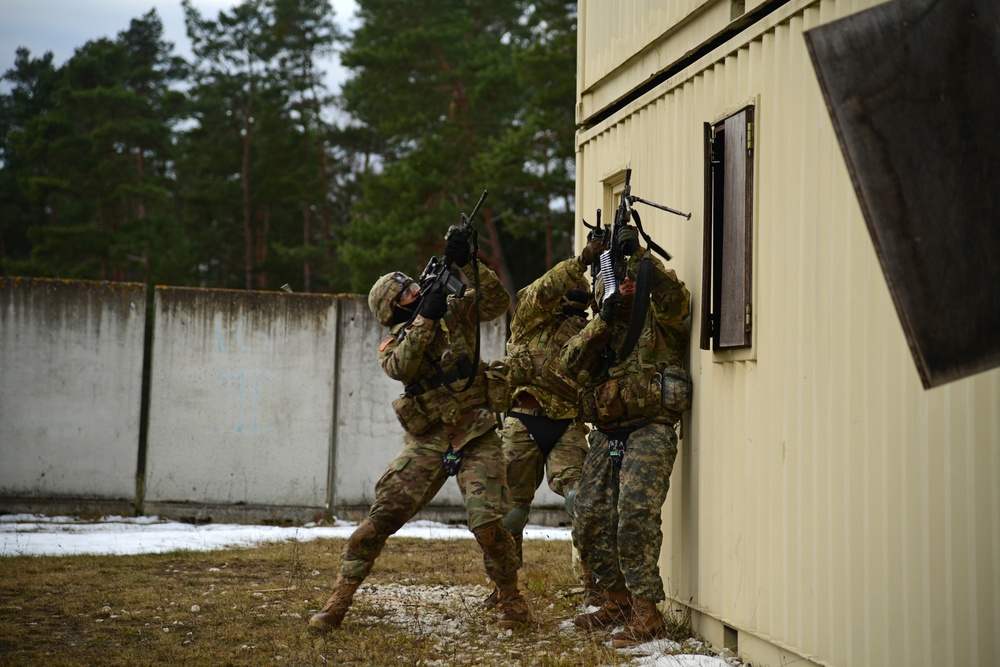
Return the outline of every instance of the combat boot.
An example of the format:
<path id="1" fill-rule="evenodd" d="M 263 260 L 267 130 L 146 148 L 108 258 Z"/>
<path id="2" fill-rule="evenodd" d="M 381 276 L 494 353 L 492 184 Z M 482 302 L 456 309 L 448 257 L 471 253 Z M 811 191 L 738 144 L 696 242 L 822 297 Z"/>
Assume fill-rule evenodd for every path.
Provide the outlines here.
<path id="1" fill-rule="evenodd" d="M 355 593 L 363 580 L 341 575 L 338 579 L 334 592 L 322 609 L 311 617 L 308 623 L 311 628 L 324 632 L 339 628 L 347 611 L 351 604 Z"/>
<path id="2" fill-rule="evenodd" d="M 498 621 L 498 626 L 503 629 L 512 629 L 524 626 L 531 622 L 531 615 L 527 602 L 519 591 L 516 579 L 508 584 L 498 586 L 498 601 L 497 606 L 499 610 Z"/>
<path id="3" fill-rule="evenodd" d="M 593 573 L 586 565 L 581 564 L 583 573 L 583 581 L 584 585 L 583 598 L 583 604 L 586 606 L 595 606 L 599 607 L 604 603 L 606 596 L 597 586 L 596 576 Z"/>
<path id="4" fill-rule="evenodd" d="M 494 608 L 497 606 L 499 597 L 499 590 L 495 585 L 492 591 L 479 605 L 484 609 L 489 610 Z"/>
<path id="5" fill-rule="evenodd" d="M 606 592 L 606 600 L 597 611 L 577 616 L 573 622 L 577 629 L 588 631 L 593 631 L 628 623 L 633 617 L 633 607 L 631 593 L 626 589 L 622 590 Z"/>
<path id="6" fill-rule="evenodd" d="M 666 626 L 662 615 L 653 601 L 636 598 L 633 602 L 633 613 L 630 621 L 623 630 L 611 636 L 613 647 L 620 648 L 632 646 L 665 637 L 667 633 Z"/>

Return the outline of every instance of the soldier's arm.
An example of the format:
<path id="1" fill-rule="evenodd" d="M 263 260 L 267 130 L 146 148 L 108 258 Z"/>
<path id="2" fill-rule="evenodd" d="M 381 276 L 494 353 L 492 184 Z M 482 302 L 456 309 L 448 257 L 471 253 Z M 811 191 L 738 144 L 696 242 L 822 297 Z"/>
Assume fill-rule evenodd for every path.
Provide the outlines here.
<path id="1" fill-rule="evenodd" d="M 629 260 L 630 267 L 634 275 L 634 268 L 643 257 L 649 257 L 653 266 L 651 293 L 651 302 L 654 314 L 662 326 L 669 326 L 681 324 L 690 314 L 690 294 L 683 281 L 678 278 L 674 270 L 666 268 L 661 261 L 646 249 L 640 248 Z"/>
<path id="2" fill-rule="evenodd" d="M 531 309 L 553 310 L 559 306 L 561 298 L 572 288 L 584 278 L 584 268 L 579 259 L 574 257 L 561 261 L 519 293 L 519 303 L 526 302 Z"/>
<path id="3" fill-rule="evenodd" d="M 570 377 L 576 377 L 580 372 L 585 371 L 593 375 L 600 363 L 600 354 L 612 336 L 613 327 L 599 317 L 591 319 L 583 329 L 575 336 L 569 340 L 562 350 L 557 362 Z"/>
<path id="4" fill-rule="evenodd" d="M 408 384 L 416 378 L 422 359 L 424 350 L 434 334 L 436 327 L 436 321 L 427 319 L 419 314 L 407 329 L 405 337 L 399 342 L 398 333 L 391 334 L 379 345 L 379 361 L 385 373 L 390 377 Z"/>
<path id="5" fill-rule="evenodd" d="M 566 293 L 583 279 L 584 267 L 577 258 L 570 258 L 559 263 L 518 293 L 518 303 L 510 324 L 511 339 L 520 338 L 541 321 L 534 315 L 538 313 L 550 313 L 558 310 L 562 297 Z"/>
<path id="6" fill-rule="evenodd" d="M 485 322 L 496 318 L 503 314 L 510 307 L 510 297 L 498 276 L 482 262 L 477 262 L 478 270 L 480 302 L 479 307 L 479 316 Z M 476 291 L 470 288 L 459 303 L 465 314 L 472 313 L 475 306 Z M 460 268 L 465 275 L 470 278 L 470 282 L 475 285 L 470 264 Z"/>

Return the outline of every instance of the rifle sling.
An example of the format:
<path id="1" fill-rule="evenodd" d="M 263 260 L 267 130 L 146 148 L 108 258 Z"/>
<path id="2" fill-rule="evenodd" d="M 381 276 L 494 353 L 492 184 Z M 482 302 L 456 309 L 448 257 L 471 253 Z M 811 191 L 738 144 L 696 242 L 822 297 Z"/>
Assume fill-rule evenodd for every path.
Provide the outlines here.
<path id="1" fill-rule="evenodd" d="M 617 358 L 622 361 L 627 358 L 634 348 L 640 336 L 645 323 L 649 307 L 652 278 L 652 263 L 648 257 L 644 257 L 639 263 L 637 270 L 636 286 L 628 325 L 622 346 Z"/>
<path id="2" fill-rule="evenodd" d="M 652 240 L 652 239 L 643 229 L 640 216 L 636 210 L 632 209 L 631 214 L 636 224 L 637 229 L 650 248 L 662 256 L 666 261 L 670 261 L 672 258 L 670 254 Z"/>
<path id="3" fill-rule="evenodd" d="M 464 355 L 457 360 L 455 369 L 448 373 L 444 373 L 442 368 L 430 354 L 424 351 L 424 357 L 431 365 L 435 372 L 435 377 L 422 381 L 415 381 L 405 385 L 405 393 L 414 396 L 445 386 L 455 394 L 456 390 L 450 384 L 467 378 L 474 379 L 476 367 L 472 365 L 468 357 Z"/>

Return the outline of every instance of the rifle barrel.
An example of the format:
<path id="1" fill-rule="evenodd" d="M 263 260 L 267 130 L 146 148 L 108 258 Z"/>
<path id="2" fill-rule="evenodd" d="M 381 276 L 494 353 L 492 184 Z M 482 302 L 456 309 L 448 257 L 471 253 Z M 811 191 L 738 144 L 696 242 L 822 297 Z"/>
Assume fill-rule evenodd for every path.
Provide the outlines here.
<path id="1" fill-rule="evenodd" d="M 479 210 L 489 193 L 488 189 L 483 191 L 483 192 L 478 202 L 472 212 L 468 218 L 469 224 L 474 219 Z"/>
<path id="2" fill-rule="evenodd" d="M 636 196 L 632 196 L 631 199 L 665 211 L 689 219 L 691 218 L 692 213 L 684 213 L 666 206 L 655 203 Z"/>

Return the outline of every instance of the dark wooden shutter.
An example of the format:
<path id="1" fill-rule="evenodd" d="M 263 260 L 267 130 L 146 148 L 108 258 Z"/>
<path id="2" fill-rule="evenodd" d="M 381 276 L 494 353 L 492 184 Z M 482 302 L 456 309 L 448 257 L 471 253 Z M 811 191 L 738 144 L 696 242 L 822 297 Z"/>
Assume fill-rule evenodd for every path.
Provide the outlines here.
<path id="1" fill-rule="evenodd" d="M 724 154 L 722 158 L 723 184 L 721 229 L 717 229 L 717 257 L 721 254 L 715 268 L 717 298 L 720 303 L 715 315 L 718 329 L 715 341 L 718 350 L 751 346 L 751 283 L 752 231 L 751 222 L 752 200 L 752 160 L 751 155 L 752 109 L 746 109 L 724 120 Z"/>

